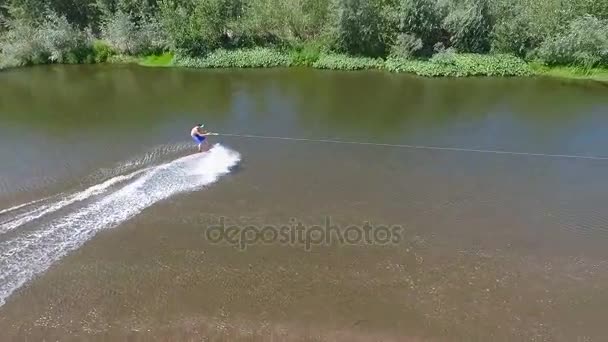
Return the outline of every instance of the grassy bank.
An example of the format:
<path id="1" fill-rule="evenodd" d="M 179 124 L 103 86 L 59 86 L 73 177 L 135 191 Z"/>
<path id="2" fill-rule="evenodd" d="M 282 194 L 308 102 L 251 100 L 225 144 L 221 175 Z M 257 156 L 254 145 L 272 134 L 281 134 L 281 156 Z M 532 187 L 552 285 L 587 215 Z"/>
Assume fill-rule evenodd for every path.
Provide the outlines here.
<path id="1" fill-rule="evenodd" d="M 173 53 L 168 52 L 158 55 L 151 55 L 143 57 L 139 59 L 138 64 L 143 66 L 154 67 L 167 67 L 172 65 L 174 57 Z"/>
<path id="2" fill-rule="evenodd" d="M 560 66 L 550 67 L 538 64 L 531 64 L 531 68 L 535 73 L 537 75 L 554 77 L 572 79 L 585 79 L 599 81 L 608 83 L 608 68 L 589 68 L 591 69 L 569 66 Z"/>
<path id="3" fill-rule="evenodd" d="M 173 65 L 177 66 L 195 68 L 257 68 L 280 67 L 286 67 L 293 64 L 289 55 L 277 50 L 265 48 L 254 48 L 252 49 L 228 50 L 219 49 L 204 57 L 196 57 L 178 56 L 173 61 Z"/>
<path id="4" fill-rule="evenodd" d="M 225 68 L 262 68 L 304 66 L 319 69 L 348 71 L 363 70 L 383 70 L 395 73 L 406 73 L 426 77 L 459 77 L 482 76 L 501 77 L 544 76 L 575 79 L 587 79 L 608 82 L 608 68 L 596 68 L 586 69 L 579 67 L 561 66 L 551 67 L 536 63 L 528 63 L 522 59 L 512 55 L 502 54 L 458 54 L 447 50 L 436 54 L 430 59 L 410 59 L 391 57 L 386 59 L 350 56 L 345 54 L 323 53 L 319 51 L 293 50 L 289 51 L 257 47 L 259 48 L 230 50 L 218 49 L 204 57 L 181 56 L 168 52 L 160 54 L 141 56 L 134 56 L 94 50 L 96 63 L 133 64 L 149 67 Z"/>
<path id="5" fill-rule="evenodd" d="M 399 58 L 389 58 L 385 60 L 377 58 L 356 57 L 339 54 L 320 53 L 306 64 L 318 69 L 339 70 L 365 70 L 372 69 L 409 73 L 427 77 L 445 77 L 488 76 L 530 76 L 534 74 L 533 69 L 522 59 L 509 55 L 492 55 L 460 54 L 446 52 L 437 54 L 433 58 L 426 60 L 414 60 Z M 171 64 L 175 66 L 195 68 L 249 68 L 272 67 L 286 67 L 296 65 L 302 65 L 299 55 L 266 48 L 254 48 L 256 49 L 226 50 L 218 50 L 202 58 L 198 58 L 177 56 Z"/>

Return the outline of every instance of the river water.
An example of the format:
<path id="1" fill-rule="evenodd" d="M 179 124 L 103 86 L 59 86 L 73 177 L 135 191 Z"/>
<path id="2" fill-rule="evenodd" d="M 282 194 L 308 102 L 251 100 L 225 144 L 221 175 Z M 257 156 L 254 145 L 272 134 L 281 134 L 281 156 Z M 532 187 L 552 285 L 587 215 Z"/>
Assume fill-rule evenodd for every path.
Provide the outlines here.
<path id="1" fill-rule="evenodd" d="M 601 341 L 608 336 L 605 318 L 608 314 L 608 87 L 599 83 L 545 79 L 429 79 L 375 72 L 339 72 L 292 69 L 211 71 L 110 66 L 48 66 L 0 72 L 0 336 L 2 340 L 202 340 L 485 341 Z M 199 121 L 223 135 L 211 138 L 212 150 L 198 155 L 188 132 Z M 298 224 L 306 234 L 333 236 L 330 241 L 279 240 L 280 228 Z M 221 222 L 234 227 L 236 236 L 219 241 L 209 232 Z M 373 238 L 355 235 L 369 227 Z M 271 235 L 246 235 L 257 229 Z"/>

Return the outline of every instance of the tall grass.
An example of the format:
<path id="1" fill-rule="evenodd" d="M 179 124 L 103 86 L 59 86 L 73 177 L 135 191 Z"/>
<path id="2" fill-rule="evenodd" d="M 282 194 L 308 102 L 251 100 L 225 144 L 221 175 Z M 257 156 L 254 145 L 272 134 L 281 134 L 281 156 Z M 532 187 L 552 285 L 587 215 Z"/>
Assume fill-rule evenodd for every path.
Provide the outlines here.
<path id="1" fill-rule="evenodd" d="M 174 57 L 174 53 L 167 52 L 159 55 L 151 55 L 143 57 L 139 63 L 140 65 L 154 67 L 164 67 L 172 65 Z"/>

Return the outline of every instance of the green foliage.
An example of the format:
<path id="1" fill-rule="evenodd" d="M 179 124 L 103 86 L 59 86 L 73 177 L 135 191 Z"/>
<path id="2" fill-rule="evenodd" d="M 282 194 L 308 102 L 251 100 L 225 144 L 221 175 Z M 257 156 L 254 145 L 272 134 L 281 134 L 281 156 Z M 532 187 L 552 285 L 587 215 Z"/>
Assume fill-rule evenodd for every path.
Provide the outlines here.
<path id="1" fill-rule="evenodd" d="M 457 55 L 454 49 L 453 48 L 450 48 L 446 49 L 439 49 L 439 51 L 431 57 L 430 61 L 431 63 L 446 66 L 455 66 L 457 62 Z"/>
<path id="2" fill-rule="evenodd" d="M 490 36 L 492 31 L 493 23 L 489 7 L 488 0 L 464 0 L 462 1 L 455 1 L 451 4 L 449 13 L 443 22 L 443 27 L 450 35 L 450 39 L 451 45 L 459 51 L 464 52 L 486 53 L 490 50 L 491 44 Z"/>
<path id="3" fill-rule="evenodd" d="M 173 65 L 196 68 L 258 68 L 281 67 L 286 67 L 291 65 L 291 60 L 289 56 L 277 50 L 266 48 L 252 48 L 254 49 L 230 50 L 219 49 L 213 52 L 203 58 L 199 58 L 186 56 L 176 56 L 173 62 Z"/>
<path id="4" fill-rule="evenodd" d="M 396 41 L 391 48 L 391 52 L 390 54 L 392 57 L 403 58 L 407 59 L 412 57 L 419 51 L 424 47 L 423 43 L 421 39 L 412 34 L 407 34 L 403 33 L 398 36 Z"/>
<path id="5" fill-rule="evenodd" d="M 166 46 L 166 38 L 162 31 L 160 24 L 155 17 L 138 17 L 119 8 L 115 12 L 105 11 L 102 18 L 101 33 L 101 38 L 107 42 L 114 50 L 122 54 L 130 54 L 134 55 L 151 52 L 162 51 Z"/>
<path id="6" fill-rule="evenodd" d="M 116 54 L 108 57 L 107 62 L 113 64 L 136 64 L 140 62 L 139 58 L 133 56 Z"/>
<path id="7" fill-rule="evenodd" d="M 2 60 L 4 67 L 10 67 L 21 66 L 31 64 L 38 60 L 45 61 L 48 57 L 45 52 L 43 44 L 39 40 L 37 27 L 34 27 L 32 23 L 24 19 L 14 19 L 7 22 L 8 31 L 2 36 L 1 45 L 1 51 L 0 60 Z"/>
<path id="8" fill-rule="evenodd" d="M 169 52 L 168 52 L 158 55 L 150 55 L 143 58 L 142 59 L 139 64 L 144 66 L 159 67 L 170 66 L 172 63 L 174 58 L 174 54 Z"/>
<path id="9" fill-rule="evenodd" d="M 429 77 L 448 76 L 453 77 L 476 76 L 530 76 L 532 72 L 528 65 L 522 59 L 509 55 L 488 55 L 470 54 L 444 55 L 451 52 L 442 52 L 442 56 L 425 61 L 419 60 L 410 60 L 394 58 L 390 58 L 386 61 L 384 66 L 387 70 L 395 72 L 406 72 Z"/>
<path id="10" fill-rule="evenodd" d="M 282 41 L 290 43 L 299 42 L 306 40 L 316 39 L 321 35 L 328 16 L 329 0 L 257 0 L 247 2 L 241 23 L 236 26 L 240 36 L 259 45 L 266 43 L 276 44 Z"/>
<path id="11" fill-rule="evenodd" d="M 338 51 L 355 55 L 378 57 L 384 56 L 388 52 L 390 44 L 390 34 L 386 33 L 390 31 L 391 23 L 390 17 L 385 12 L 386 8 L 383 0 L 334 0 L 333 7 L 334 16 L 331 25 L 331 34 L 334 41 L 333 44 Z"/>
<path id="12" fill-rule="evenodd" d="M 213 50 L 222 46 L 222 42 L 225 38 L 229 20 L 232 12 L 229 0 L 199 0 L 187 1 L 159 0 L 158 26 L 165 34 L 166 46 L 173 51 L 194 55 L 198 55 L 205 54 Z"/>
<path id="13" fill-rule="evenodd" d="M 119 10 L 114 13 L 110 14 L 110 16 L 104 19 L 102 26 L 102 33 L 101 37 L 115 50 L 120 53 L 129 53 L 134 54 L 140 52 L 142 43 L 139 39 L 139 33 L 135 23 L 132 19 L 130 14 L 122 11 L 123 10 Z"/>
<path id="14" fill-rule="evenodd" d="M 7 4 L 0 11 L 3 18 L 0 28 L 0 67 L 47 63 L 83 63 L 126 60 L 126 55 L 162 56 L 144 58 L 143 64 L 168 64 L 168 52 L 176 54 L 185 62 L 190 55 L 192 64 L 214 67 L 295 65 L 352 70 L 389 66 L 393 69 L 404 68 L 426 70 L 423 74 L 455 74 L 454 68 L 464 68 L 462 74 L 473 74 L 490 62 L 470 55 L 457 55 L 455 51 L 463 53 L 490 53 L 507 54 L 552 65 L 574 65 L 583 69 L 607 65 L 608 0 L 249 0 L 0 0 L 0 4 Z M 506 65 L 504 57 L 498 57 L 497 65 Z M 414 57 L 431 60 L 403 62 Z M 484 60 L 469 70 L 469 64 L 479 60 Z M 129 57 L 128 62 L 140 61 Z M 388 58 L 386 63 L 379 59 Z"/>
<path id="15" fill-rule="evenodd" d="M 518 7 L 499 19 L 494 29 L 493 36 L 492 49 L 497 52 L 514 54 L 520 57 L 525 57 L 527 53 L 539 45 L 541 40 L 540 37 L 534 35 L 531 25 L 531 20 L 524 8 Z"/>
<path id="16" fill-rule="evenodd" d="M 530 63 L 531 67 L 537 75 L 543 75 L 562 78 L 587 79 L 592 79 L 600 81 L 608 82 L 608 68 L 585 68 L 577 66 L 558 66 L 550 67 L 544 64 Z"/>
<path id="17" fill-rule="evenodd" d="M 343 70 L 353 70 L 376 69 L 380 68 L 384 62 L 380 59 L 365 57 L 354 57 L 342 54 L 321 54 L 318 60 L 313 65 L 314 68 L 322 69 Z"/>
<path id="18" fill-rule="evenodd" d="M 589 15 L 586 15 L 575 19 L 570 23 L 568 31 L 546 40 L 537 51 L 537 57 L 549 65 L 559 65 L 575 64 L 586 68 L 590 68 L 603 64 L 608 64 L 608 20 L 601 20 Z"/>
<path id="19" fill-rule="evenodd" d="M 65 16 L 60 16 L 53 12 L 48 12 L 44 20 L 38 29 L 37 38 L 41 43 L 49 57 L 50 62 L 65 63 L 77 63 L 85 60 L 91 49 L 93 38 L 92 34 L 88 31 L 82 31 L 70 24 Z"/>
<path id="20" fill-rule="evenodd" d="M 14 19 L 7 22 L 8 31 L 2 37 L 0 41 L 1 54 L 0 58 L 5 66 L 17 66 L 47 63 L 78 63 L 90 61 L 89 55 L 92 55 L 92 32 L 85 30 L 80 30 L 69 23 L 66 17 L 58 15 L 49 10 L 39 22 L 33 22 L 27 19 Z"/>
<path id="21" fill-rule="evenodd" d="M 116 54 L 116 51 L 110 46 L 105 42 L 100 40 L 95 40 L 92 47 L 93 51 L 94 61 L 97 63 L 101 63 L 105 62 L 112 56 Z"/>
<path id="22" fill-rule="evenodd" d="M 293 47 L 290 53 L 291 61 L 291 65 L 298 66 L 311 66 L 319 59 L 323 49 L 321 45 L 313 43 L 307 43 L 309 44 L 298 45 Z"/>
<path id="23" fill-rule="evenodd" d="M 419 51 L 423 54 L 429 55 L 432 51 L 432 46 L 441 39 L 443 34 L 441 26 L 445 16 L 444 9 L 439 4 L 437 0 L 400 0 L 397 13 L 398 17 L 398 30 L 402 33 L 398 38 L 393 50 L 401 51 L 407 56 Z M 419 41 L 413 40 L 412 37 L 416 37 Z M 420 48 L 412 49 L 419 46 Z"/>

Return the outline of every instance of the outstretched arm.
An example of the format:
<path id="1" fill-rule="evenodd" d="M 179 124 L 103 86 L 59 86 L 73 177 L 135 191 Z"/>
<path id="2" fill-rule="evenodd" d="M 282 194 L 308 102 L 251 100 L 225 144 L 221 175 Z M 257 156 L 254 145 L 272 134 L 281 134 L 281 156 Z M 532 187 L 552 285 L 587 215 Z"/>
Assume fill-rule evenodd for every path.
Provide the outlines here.
<path id="1" fill-rule="evenodd" d="M 204 130 L 202 134 L 200 135 L 203 136 L 209 136 L 218 135 L 218 133 L 209 132 L 205 130 Z"/>

